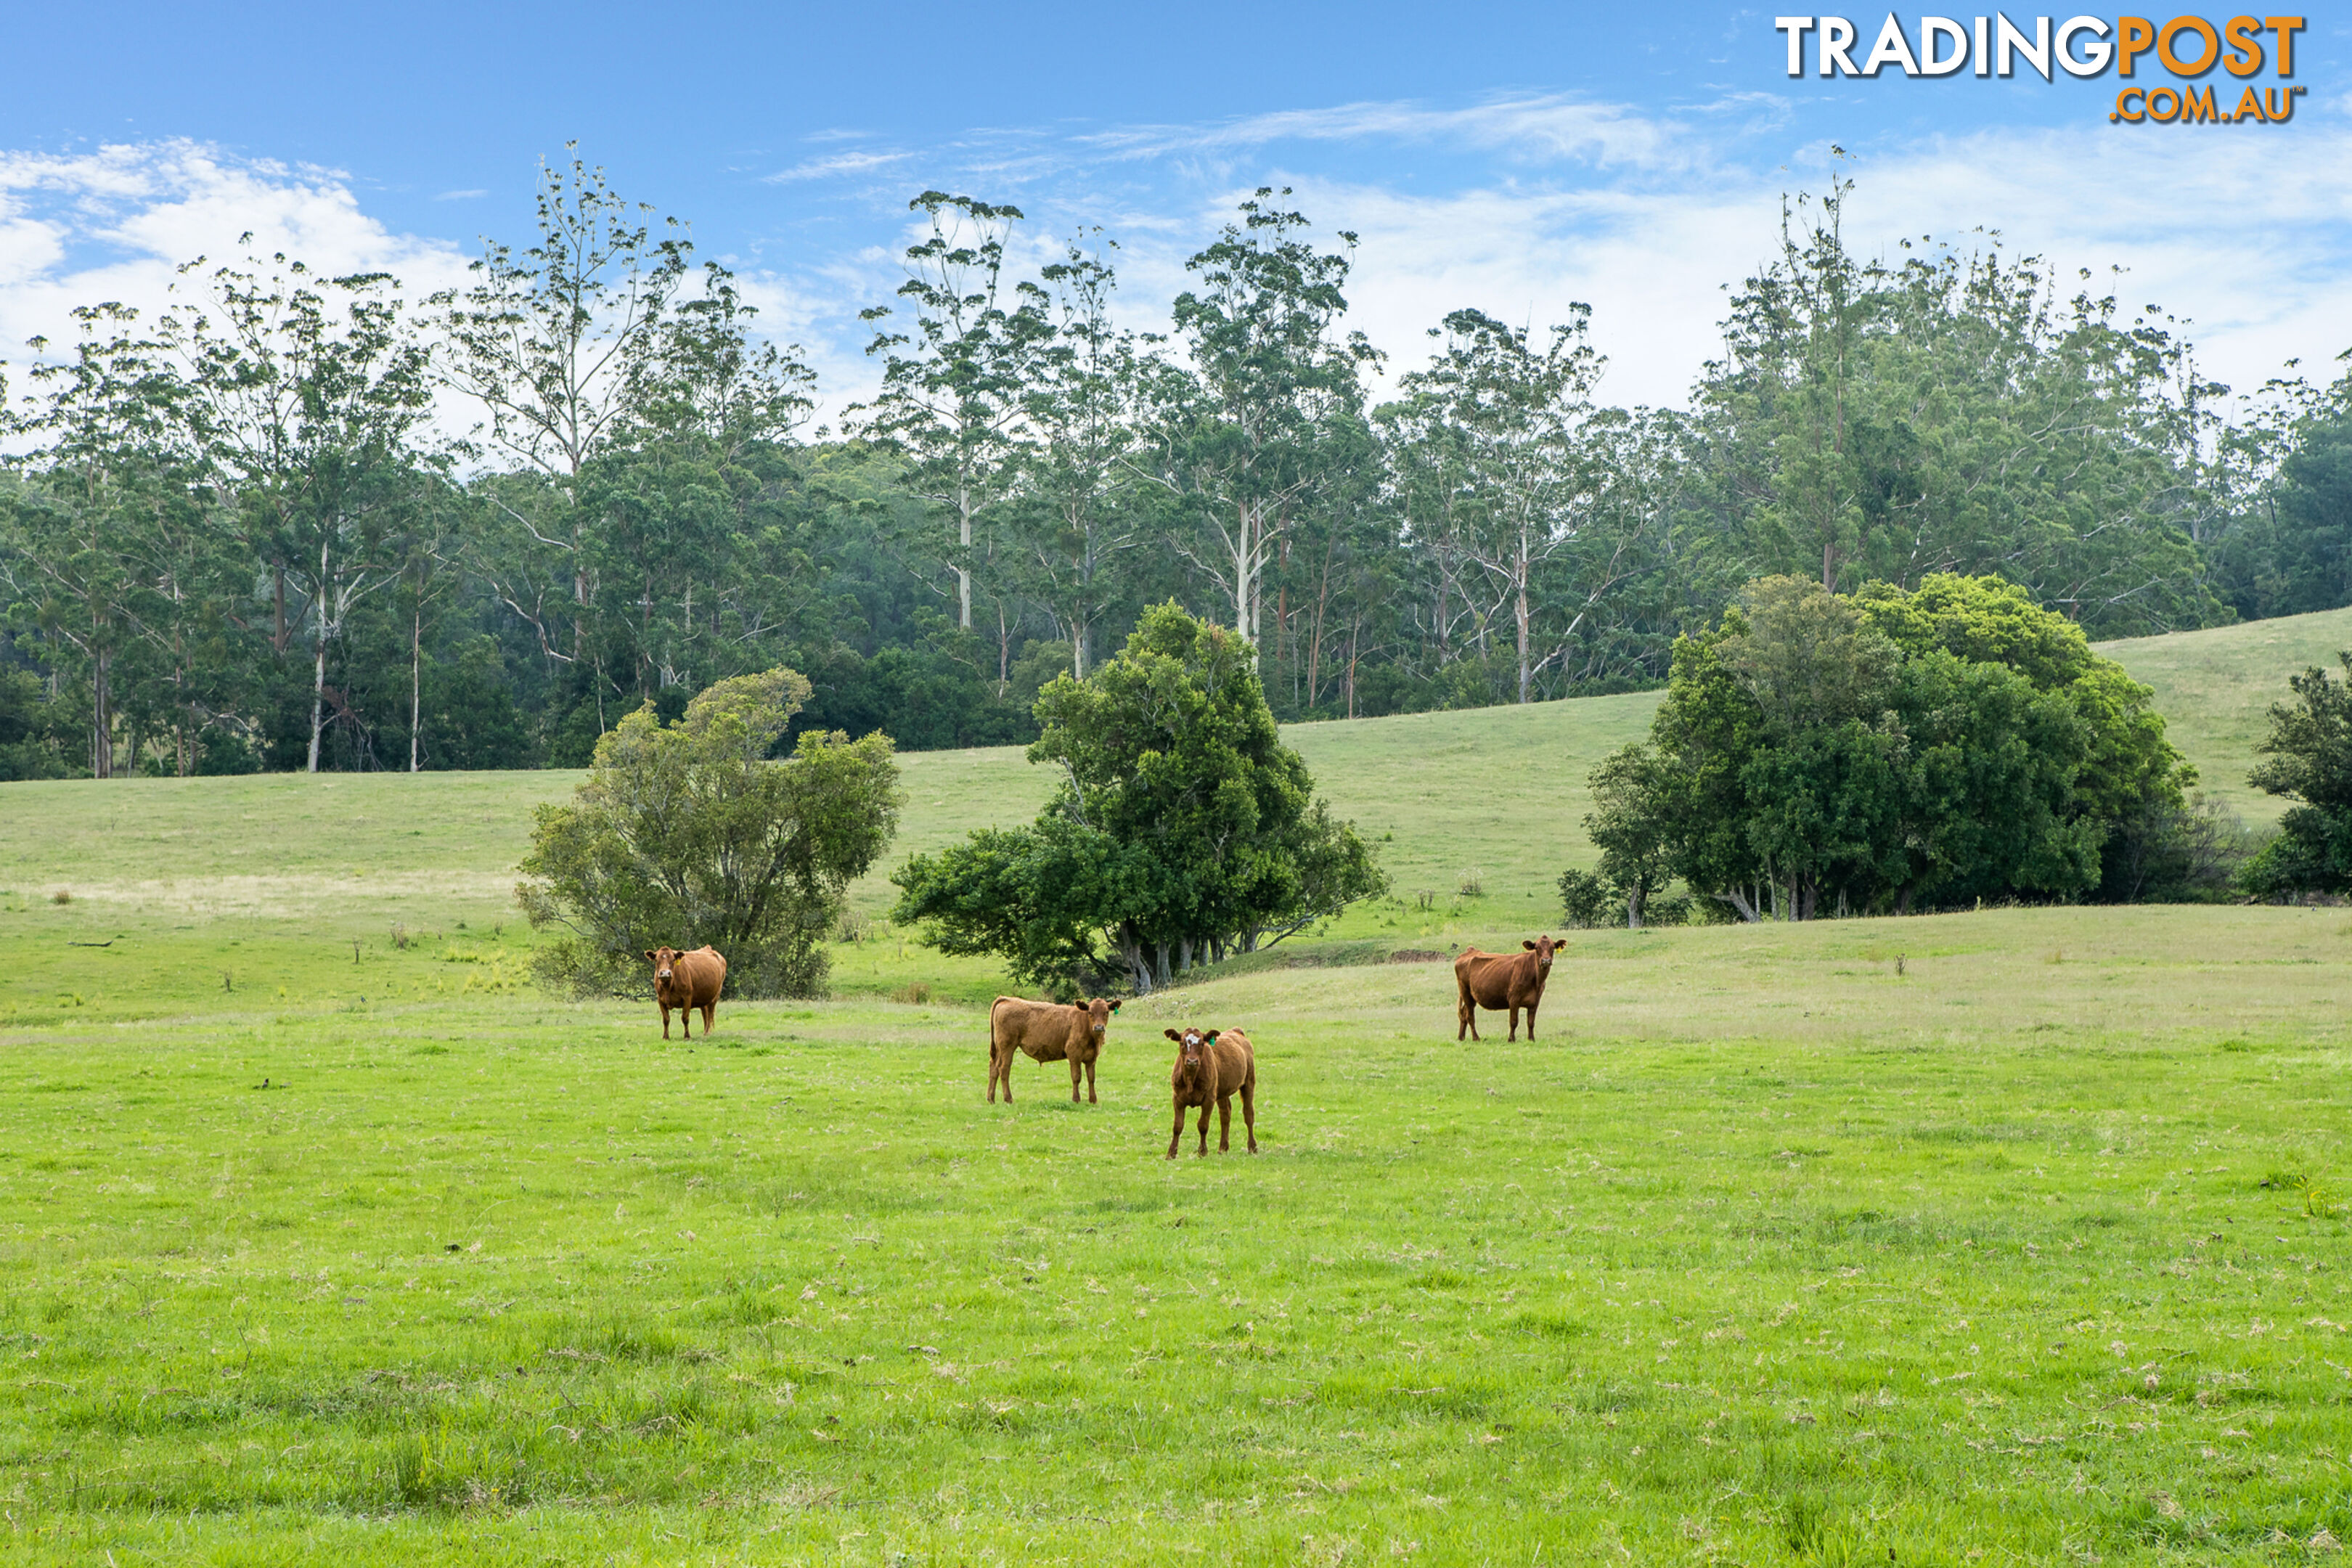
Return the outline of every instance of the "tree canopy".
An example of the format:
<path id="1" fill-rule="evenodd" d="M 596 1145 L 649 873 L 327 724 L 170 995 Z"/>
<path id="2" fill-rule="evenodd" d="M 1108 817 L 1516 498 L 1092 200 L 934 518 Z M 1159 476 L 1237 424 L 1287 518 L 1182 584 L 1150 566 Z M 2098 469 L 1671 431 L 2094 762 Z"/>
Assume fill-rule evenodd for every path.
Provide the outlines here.
<path id="1" fill-rule="evenodd" d="M 1998 578 L 1933 574 L 1915 593 L 1880 583 L 1845 598 L 1804 577 L 1766 577 L 1746 586 L 1715 629 L 1677 642 L 1670 684 L 1648 742 L 1622 751 L 1595 772 L 1596 809 L 1587 822 L 1633 917 L 1669 873 L 1745 920 L 1949 906 L 1983 899 L 2072 899 L 2095 896 L 2111 882 L 2110 863 L 2136 853 L 2136 837 L 2178 822 L 2193 773 L 2166 740 L 2148 692 L 2090 649 L 2080 629 Z"/>
<path id="2" fill-rule="evenodd" d="M 1281 744 L 1246 641 L 1169 604 L 1149 610 L 1121 653 L 1083 681 L 1063 675 L 1044 690 L 1035 706 L 1044 731 L 1028 755 L 1062 772 L 1056 796 L 1031 827 L 973 834 L 964 845 L 911 859 L 892 877 L 902 891 L 894 919 L 928 922 L 928 938 L 947 952 L 998 954 L 1033 983 L 1073 990 L 1117 965 L 1141 994 L 1195 963 L 1272 944 L 1387 887 L 1353 826 L 1332 820 L 1298 754 Z"/>
<path id="3" fill-rule="evenodd" d="M 718 682 L 696 696 L 678 721 L 664 723 L 650 703 L 632 712 L 598 742 L 595 762 L 570 803 L 541 805 L 518 897 L 532 924 L 556 932 L 535 956 L 542 977 L 583 993 L 641 994 L 650 983 L 641 955 L 651 947 L 713 945 L 728 956 L 730 991 L 751 996 L 820 994 L 827 963 L 823 943 L 838 920 L 847 885 L 875 864 L 895 832 L 900 799 L 888 737 L 803 732 L 786 761 L 767 760 L 810 690 L 804 677 L 784 668 Z"/>
<path id="4" fill-rule="evenodd" d="M 1791 200 L 1759 265 L 1729 278 L 1721 345 L 1677 408 L 1610 407 L 1586 306 L 1539 325 L 1454 300 L 1381 397 L 1370 374 L 1390 361 L 1349 324 L 1358 237 L 1322 227 L 1281 187 L 1258 189 L 1201 240 L 1159 322 L 1121 295 L 1118 239 L 1097 223 L 1037 236 L 1019 208 L 978 194 L 919 191 L 898 289 L 866 311 L 879 387 L 843 422 L 814 427 L 816 376 L 678 218 L 629 199 L 572 151 L 542 171 L 530 233 L 488 242 L 465 285 L 417 300 L 387 276 L 324 278 L 285 255 L 191 261 L 162 313 L 90 301 L 68 342 L 37 342 L 10 388 L 0 479 L 0 661 L 37 681 L 15 768 L 89 774 L 587 764 L 600 738 L 647 700 L 666 721 L 710 683 L 788 663 L 812 682 L 795 730 L 887 731 L 905 750 L 1035 741 L 1038 695 L 1060 670 L 1083 678 L 1157 605 L 1173 601 L 1244 637 L 1270 710 L 1285 721 L 1549 700 L 1663 683 L 1678 638 L 1713 634 L 1746 583 L 1802 575 L 1837 595 L 1995 574 L 2092 638 L 2352 604 L 2352 376 L 2321 386 L 2296 373 L 2229 403 L 2168 315 L 1980 235 L 1864 252 L 1851 241 L 1852 183 Z"/>

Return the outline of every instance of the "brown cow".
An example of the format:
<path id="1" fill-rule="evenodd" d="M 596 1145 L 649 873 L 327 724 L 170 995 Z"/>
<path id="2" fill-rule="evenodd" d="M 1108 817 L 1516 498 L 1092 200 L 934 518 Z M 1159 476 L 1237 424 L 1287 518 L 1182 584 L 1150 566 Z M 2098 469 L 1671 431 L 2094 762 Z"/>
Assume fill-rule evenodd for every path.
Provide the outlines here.
<path id="1" fill-rule="evenodd" d="M 1082 1004 L 1035 1003 L 1012 996 L 998 996 L 991 1009 L 989 1101 L 994 1102 L 1000 1079 L 1007 1104 L 1013 1100 L 1011 1071 L 1016 1051 L 1024 1053 L 1041 1063 L 1066 1059 L 1070 1068 L 1073 1101 L 1076 1103 L 1082 1071 L 1088 1102 L 1095 1102 L 1095 1065 L 1105 1039 L 1108 1018 L 1119 1009 L 1117 1002 L 1097 997 Z"/>
<path id="2" fill-rule="evenodd" d="M 1524 952 L 1490 955 L 1474 948 L 1464 952 L 1454 963 L 1458 991 L 1458 1038 L 1479 1039 L 1475 1015 L 1477 1007 L 1510 1012 L 1510 1039 L 1516 1041 L 1519 1009 L 1525 1007 L 1529 1041 L 1534 1041 L 1536 1016 L 1558 945 L 1547 935 L 1523 942 Z"/>
<path id="3" fill-rule="evenodd" d="M 724 985 L 727 967 L 724 956 L 708 945 L 687 952 L 667 946 L 646 951 L 645 957 L 653 962 L 655 995 L 661 1012 L 665 1040 L 669 1038 L 669 1013 L 674 1006 L 681 1011 L 686 1038 L 692 1039 L 691 1019 L 694 1009 L 701 1008 L 705 1022 L 705 1038 L 712 1028 L 715 1007 Z"/>
<path id="4" fill-rule="evenodd" d="M 1228 1152 L 1232 1099 L 1237 1089 L 1241 1097 L 1249 1152 L 1258 1153 L 1254 1133 L 1255 1074 L 1253 1047 L 1245 1034 L 1236 1029 L 1203 1031 L 1194 1026 L 1180 1032 L 1171 1028 L 1163 1033 L 1181 1047 L 1171 1075 L 1174 1117 L 1167 1159 L 1176 1159 L 1188 1108 L 1199 1106 L 1200 1156 L 1205 1156 L 1209 1109 L 1213 1102 L 1220 1116 L 1220 1152 Z"/>

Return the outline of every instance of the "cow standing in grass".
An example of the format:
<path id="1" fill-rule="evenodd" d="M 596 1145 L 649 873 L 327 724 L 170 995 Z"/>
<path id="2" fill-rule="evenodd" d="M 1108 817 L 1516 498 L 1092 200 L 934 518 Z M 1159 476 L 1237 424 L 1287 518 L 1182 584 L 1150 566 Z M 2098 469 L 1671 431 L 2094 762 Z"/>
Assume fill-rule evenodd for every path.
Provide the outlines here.
<path id="1" fill-rule="evenodd" d="M 1095 1102 L 1095 1066 L 1105 1040 L 1108 1018 L 1118 1011 L 1118 1003 L 1099 997 L 1077 1004 L 1036 1003 L 1012 996 L 998 996 L 991 1009 L 989 1100 L 992 1103 L 1001 1079 L 1007 1104 L 1013 1100 L 1011 1072 L 1015 1055 L 1023 1052 L 1041 1063 L 1066 1059 L 1070 1068 L 1073 1103 L 1077 1102 L 1082 1071 L 1088 1102 Z"/>
<path id="2" fill-rule="evenodd" d="M 1209 1030 L 1189 1027 L 1182 1031 L 1169 1028 L 1163 1032 L 1180 1046 L 1171 1076 L 1174 1121 L 1167 1159 L 1176 1159 L 1188 1109 L 1199 1107 L 1200 1156 L 1205 1156 L 1210 1106 L 1214 1103 L 1220 1119 L 1220 1152 L 1228 1152 L 1233 1095 L 1240 1093 L 1249 1152 L 1258 1153 L 1254 1133 L 1255 1074 L 1253 1047 L 1244 1033 L 1236 1029 Z"/>
<path id="3" fill-rule="evenodd" d="M 1529 1041 L 1535 1040 L 1536 1016 L 1558 945 L 1547 935 L 1523 942 L 1523 952 L 1489 955 L 1474 948 L 1465 952 L 1454 963 L 1458 990 L 1458 1038 L 1479 1039 L 1475 1015 L 1477 1007 L 1509 1011 L 1511 1040 L 1516 1041 L 1519 1010 L 1525 1008 Z"/>
<path id="4" fill-rule="evenodd" d="M 712 1028 L 716 1005 L 725 984 L 727 965 L 724 956 L 708 945 L 687 952 L 667 946 L 646 951 L 646 957 L 653 963 L 655 996 L 661 1013 L 665 1040 L 670 1038 L 669 1016 L 673 1006 L 681 1012 L 686 1038 L 692 1039 L 691 1019 L 694 1009 L 701 1008 L 705 1022 L 705 1038 Z"/>

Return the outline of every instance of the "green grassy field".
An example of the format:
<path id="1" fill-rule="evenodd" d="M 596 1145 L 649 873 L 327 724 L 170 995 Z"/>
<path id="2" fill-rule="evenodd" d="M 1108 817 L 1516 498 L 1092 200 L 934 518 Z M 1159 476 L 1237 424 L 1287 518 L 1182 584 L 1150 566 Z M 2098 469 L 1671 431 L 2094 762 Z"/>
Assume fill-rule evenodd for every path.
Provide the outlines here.
<path id="1" fill-rule="evenodd" d="M 1550 919 L 1550 879 L 1588 854 L 1577 829 L 1590 761 L 1642 731 L 1656 699 L 1654 695 L 1290 730 L 1334 803 L 1379 843 L 1402 897 L 1353 912 L 1288 966 L 1225 973 L 1128 1006 L 1114 1025 L 1097 1106 L 1071 1107 L 1061 1070 L 1021 1064 L 1015 1105 L 983 1104 L 987 964 L 950 964 L 884 928 L 834 948 L 835 1001 L 725 1006 L 713 1039 L 664 1043 L 648 1008 L 566 1003 L 534 991 L 509 890 L 531 804 L 569 792 L 567 774 L 121 782 L 0 788 L 0 931 L 17 961 L 0 983 L 0 1543 L 25 1563 L 2280 1563 L 2326 1560 L 2352 1532 L 2352 1301 L 2346 1295 L 2351 911 L 2264 909 L 2068 910 L 1570 937 L 1535 1043 L 1456 1044 L 1445 966 L 1379 961 L 1393 949 L 1507 941 Z M 2197 634 L 2112 650 L 2200 717 L 2173 722 L 2210 777 L 2242 763 L 2285 669 L 2322 659 L 2351 622 Z M 1263 1152 L 1165 1162 L 1167 1024 L 1247 1026 L 1261 1052 Z M 1034 812 L 1050 782 L 1010 751 L 909 756 L 903 852 Z"/>
<path id="2" fill-rule="evenodd" d="M 1059 1071 L 1023 1064 L 1015 1105 L 985 1106 L 979 1013 L 866 1001 L 728 1007 L 712 1040 L 663 1045 L 646 1010 L 505 996 L 360 1005 L 218 1000 L 173 1017 L 0 1029 L 1 1501 L 12 1552 L 28 1562 L 2292 1562 L 2352 1531 L 2344 1167 L 2347 916 L 2336 910 L 2051 910 L 1573 939 L 1536 1044 L 1455 1046 L 1443 965 L 1306 970 L 1223 979 L 1128 1007 L 1113 1029 L 1099 1106 L 1071 1107 Z M 1162 1025 L 1182 1017 L 1249 1025 L 1261 1049 L 1263 1153 L 1167 1161 Z"/>
<path id="3" fill-rule="evenodd" d="M 2352 647 L 2352 608 L 2249 623 L 2240 626 L 2096 645 L 2154 689 L 2171 739 L 2200 769 L 2201 786 L 2223 799 L 2252 823 L 2274 822 L 2285 803 L 2249 788 L 2245 782 L 2272 704 L 2287 699 L 2286 678 L 2315 665 L 2341 677 L 2338 653 Z"/>

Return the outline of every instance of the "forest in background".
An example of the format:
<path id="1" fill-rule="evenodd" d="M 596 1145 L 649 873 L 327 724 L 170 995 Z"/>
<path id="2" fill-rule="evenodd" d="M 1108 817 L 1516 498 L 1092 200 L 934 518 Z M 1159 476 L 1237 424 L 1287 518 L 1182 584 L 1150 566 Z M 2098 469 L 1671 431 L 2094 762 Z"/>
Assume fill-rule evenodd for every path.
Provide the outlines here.
<path id="1" fill-rule="evenodd" d="M 813 684 L 798 731 L 886 731 L 908 751 L 1030 741 L 1040 686 L 1115 651 L 1149 605 L 1172 601 L 1247 637 L 1282 721 L 1541 700 L 1661 683 L 1678 637 L 1713 625 L 1748 582 L 1793 573 L 1843 593 L 1946 573 L 1998 574 L 2100 639 L 2352 604 L 2352 377 L 2283 376 L 2245 398 L 2201 375 L 2181 323 L 2085 272 L 1921 238 L 1880 259 L 1856 256 L 1841 231 L 1850 183 L 1791 200 L 1758 269 L 1728 290 L 1722 344 L 1681 408 L 1608 407 L 1586 310 L 1561 323 L 1514 324 L 1465 303 L 1395 359 L 1344 327 L 1355 236 L 1322 234 L 1276 190 L 1260 190 L 1188 263 L 1188 286 L 1154 332 L 1121 324 L 1115 237 L 1089 228 L 1041 255 L 1017 208 L 925 191 L 897 300 L 867 311 L 879 390 L 822 429 L 803 356 L 761 334 L 729 269 L 695 258 L 690 236 L 575 160 L 548 168 L 527 245 L 487 244 L 467 288 L 415 299 L 389 276 L 320 277 L 283 255 L 189 262 L 161 313 L 98 301 L 77 311 L 78 335 L 10 368 L 0 499 L 0 777 L 581 765 L 619 718 L 648 702 L 667 720 L 713 681 L 785 664 Z"/>

